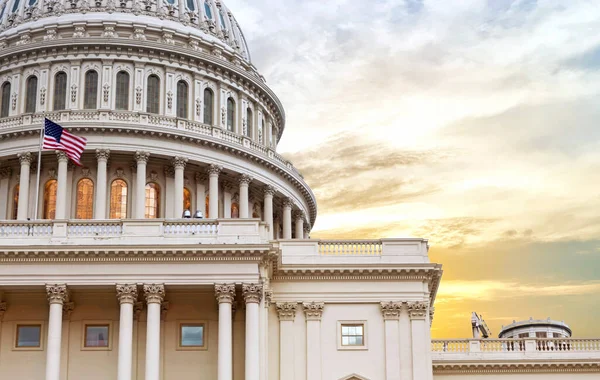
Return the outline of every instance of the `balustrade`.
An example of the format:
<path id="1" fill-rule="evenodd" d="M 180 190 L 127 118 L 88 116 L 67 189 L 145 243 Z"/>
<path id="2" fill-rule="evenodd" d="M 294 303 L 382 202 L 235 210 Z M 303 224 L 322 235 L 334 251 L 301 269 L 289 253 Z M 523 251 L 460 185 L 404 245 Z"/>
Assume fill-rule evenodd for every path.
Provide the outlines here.
<path id="1" fill-rule="evenodd" d="M 377 256 L 382 254 L 382 241 L 354 240 L 349 240 L 347 241 L 319 241 L 319 255 L 337 255 L 368 256 Z"/>
<path id="2" fill-rule="evenodd" d="M 51 236 L 53 232 L 53 224 L 49 221 L 22 222 L 12 221 L 4 221 L 0 223 L 0 238 L 29 237 L 38 237 Z"/>
<path id="3" fill-rule="evenodd" d="M 195 221 L 165 221 L 164 224 L 164 231 L 165 235 L 179 235 L 177 236 L 186 235 L 214 235 L 218 233 L 218 223 L 215 221 L 203 221 L 199 222 Z"/>
<path id="4" fill-rule="evenodd" d="M 547 352 L 600 352 L 600 339 L 584 339 L 562 338 L 522 338 L 520 339 L 491 339 L 471 340 L 467 339 L 457 340 L 432 340 L 432 352 L 454 354 L 469 354 L 474 352 L 485 353 L 504 353 L 536 352 L 540 353 Z M 528 347 L 526 343 L 532 341 L 536 344 Z M 477 351 L 472 350 L 474 342 Z"/>
<path id="5" fill-rule="evenodd" d="M 77 221 L 69 222 L 67 231 L 69 236 L 118 236 L 122 234 L 122 221 L 118 220 L 114 221 Z"/>

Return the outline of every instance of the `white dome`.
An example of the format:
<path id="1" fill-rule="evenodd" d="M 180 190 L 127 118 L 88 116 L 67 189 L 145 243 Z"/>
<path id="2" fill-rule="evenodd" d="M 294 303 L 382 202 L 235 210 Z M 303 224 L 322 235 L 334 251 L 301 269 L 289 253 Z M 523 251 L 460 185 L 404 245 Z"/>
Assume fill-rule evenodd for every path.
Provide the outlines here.
<path id="1" fill-rule="evenodd" d="M 250 53 L 243 34 L 235 18 L 222 1 L 216 0 L 5 0 L 0 3 L 0 38 L 9 37 L 24 29 L 47 29 L 52 25 L 59 28 L 64 24 L 79 22 L 104 24 L 111 23 L 127 23 L 136 27 L 156 29 L 175 34 L 193 36 L 220 47 L 233 54 L 238 54 L 245 62 L 250 62 Z"/>

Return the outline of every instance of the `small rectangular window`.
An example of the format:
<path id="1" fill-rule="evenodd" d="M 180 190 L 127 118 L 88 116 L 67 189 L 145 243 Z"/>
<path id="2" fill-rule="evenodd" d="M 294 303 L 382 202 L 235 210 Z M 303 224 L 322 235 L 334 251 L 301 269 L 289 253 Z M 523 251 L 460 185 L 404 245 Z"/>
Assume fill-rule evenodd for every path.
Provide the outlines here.
<path id="1" fill-rule="evenodd" d="M 522 338 L 527 338 L 529 337 L 529 333 L 521 333 L 517 335 L 519 336 L 517 337 Z"/>
<path id="2" fill-rule="evenodd" d="M 17 348 L 41 348 L 41 325 L 17 325 L 17 330 L 15 346 Z"/>
<path id="3" fill-rule="evenodd" d="M 547 333 L 545 332 L 536 332 L 536 338 L 547 338 Z"/>
<path id="4" fill-rule="evenodd" d="M 107 324 L 86 324 L 85 327 L 84 348 L 109 348 L 110 332 L 110 326 Z"/>
<path id="5" fill-rule="evenodd" d="M 178 350 L 205 350 L 207 346 L 206 322 L 190 321 L 186 321 L 178 323 Z"/>
<path id="6" fill-rule="evenodd" d="M 367 350 L 367 330 L 366 321 L 338 321 L 338 341 L 337 345 L 339 350 Z"/>

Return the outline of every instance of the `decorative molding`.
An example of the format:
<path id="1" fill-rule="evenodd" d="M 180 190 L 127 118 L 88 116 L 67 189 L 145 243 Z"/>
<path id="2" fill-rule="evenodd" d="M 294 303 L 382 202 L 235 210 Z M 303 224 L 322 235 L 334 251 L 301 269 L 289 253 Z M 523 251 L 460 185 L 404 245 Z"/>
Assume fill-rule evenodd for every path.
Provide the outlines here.
<path id="1" fill-rule="evenodd" d="M 198 172 L 196 173 L 195 174 L 195 180 L 197 184 L 201 184 L 206 182 L 208 178 L 206 173 L 202 173 Z"/>
<path id="2" fill-rule="evenodd" d="M 12 169 L 9 167 L 2 167 L 4 168 L 0 168 L 0 179 L 6 179 L 11 177 L 12 173 Z"/>
<path id="3" fill-rule="evenodd" d="M 164 299 L 165 295 L 165 289 L 164 284 L 144 284 L 143 286 L 144 296 L 147 304 L 154 303 L 162 303 Z"/>
<path id="4" fill-rule="evenodd" d="M 276 191 L 274 187 L 270 185 L 265 185 L 263 188 L 263 194 L 266 196 L 274 196 Z"/>
<path id="5" fill-rule="evenodd" d="M 454 364 L 433 362 L 433 371 L 434 375 L 483 374 L 484 375 L 491 374 L 545 373 L 600 373 L 600 362 L 576 363 L 567 363 L 563 362 L 553 363 L 497 363 L 482 361 L 477 362 Z"/>
<path id="6" fill-rule="evenodd" d="M 120 304 L 129 303 L 133 304 L 137 301 L 138 295 L 138 290 L 136 284 L 117 284 L 116 287 L 117 298 Z"/>
<path id="7" fill-rule="evenodd" d="M 134 158 L 137 164 L 142 163 L 147 164 L 148 161 L 150 156 L 150 153 L 142 151 L 136 151 L 134 155 Z"/>
<path id="8" fill-rule="evenodd" d="M 17 156 L 21 165 L 25 165 L 26 164 L 31 166 L 31 165 L 34 160 L 34 155 L 30 152 L 21 152 L 23 153 L 18 153 Z"/>
<path id="9" fill-rule="evenodd" d="M 303 221 L 306 219 L 306 215 L 303 211 L 299 210 L 295 210 L 293 213 L 293 220 L 299 220 L 299 219 Z"/>
<path id="10" fill-rule="evenodd" d="M 398 320 L 400 316 L 400 313 L 402 309 L 402 303 L 400 302 L 381 302 L 381 309 L 384 320 Z"/>
<path id="11" fill-rule="evenodd" d="M 282 202 L 284 208 L 287 207 L 291 209 L 292 209 L 294 205 L 293 201 L 289 198 L 285 196 Z"/>
<path id="12" fill-rule="evenodd" d="M 144 302 L 140 301 L 136 301 L 135 303 L 134 301 L 134 313 L 133 318 L 135 321 L 139 321 L 139 319 L 144 309 Z"/>
<path id="13" fill-rule="evenodd" d="M 315 302 L 311 302 L 309 303 L 303 303 L 303 308 L 305 313 L 306 319 L 307 320 L 316 320 L 320 321 L 321 320 L 325 304 L 322 302 L 319 303 Z"/>
<path id="14" fill-rule="evenodd" d="M 117 168 L 114 174 L 116 178 L 121 178 L 119 179 L 125 178 L 124 170 L 121 168 Z"/>
<path id="15" fill-rule="evenodd" d="M 64 302 L 63 305 L 63 320 L 70 320 L 72 312 L 74 311 L 75 307 L 75 303 L 73 302 Z"/>
<path id="16" fill-rule="evenodd" d="M 408 303 L 408 311 L 410 319 L 425 319 L 428 315 L 428 303 L 426 302 L 410 302 L 412 303 Z"/>
<path id="17" fill-rule="evenodd" d="M 180 168 L 181 169 L 185 169 L 186 165 L 188 161 L 188 158 L 177 156 L 175 156 L 171 161 L 174 168 L 176 169 Z"/>
<path id="18" fill-rule="evenodd" d="M 108 149 L 96 149 L 96 152 L 95 152 L 97 160 L 99 161 L 103 160 L 107 162 L 110 157 L 110 150 Z"/>
<path id="19" fill-rule="evenodd" d="M 50 304 L 63 304 L 69 301 L 69 293 L 66 284 L 46 284 L 47 297 Z"/>
<path id="20" fill-rule="evenodd" d="M 174 167 L 169 165 L 165 165 L 163 169 L 165 177 L 170 178 L 174 178 L 175 175 L 175 171 Z M 157 177 L 156 180 L 152 180 L 155 182 L 159 179 Z"/>
<path id="21" fill-rule="evenodd" d="M 245 303 L 260 303 L 262 295 L 263 285 L 261 284 L 251 284 L 244 283 L 242 286 L 242 291 Z"/>
<path id="22" fill-rule="evenodd" d="M 215 295 L 218 303 L 233 303 L 235 296 L 235 284 L 215 284 Z"/>
<path id="23" fill-rule="evenodd" d="M 276 307 L 280 321 L 294 321 L 296 313 L 298 306 L 298 302 L 276 302 Z"/>
<path id="24" fill-rule="evenodd" d="M 7 310 L 7 303 L 5 302 L 0 302 L 0 323 L 3 319 L 4 315 Z"/>
<path id="25" fill-rule="evenodd" d="M 68 162 L 68 158 L 69 159 L 67 155 L 64 151 L 56 151 L 56 155 L 59 163 L 62 162 Z"/>
<path id="26" fill-rule="evenodd" d="M 240 176 L 238 180 L 240 186 L 244 186 L 244 185 L 248 186 L 253 180 L 253 177 L 246 174 L 244 174 Z"/>
<path id="27" fill-rule="evenodd" d="M 223 167 L 215 164 L 211 164 L 208 168 L 207 170 L 207 174 L 210 176 L 218 176 L 221 172 L 223 169 Z"/>
<path id="28" fill-rule="evenodd" d="M 81 169 L 82 177 L 85 178 L 91 178 L 91 172 L 90 168 L 83 168 Z"/>
<path id="29" fill-rule="evenodd" d="M 273 292 L 272 289 L 268 288 L 265 287 L 264 294 L 265 304 L 265 308 L 270 308 L 270 307 L 272 303 Z"/>

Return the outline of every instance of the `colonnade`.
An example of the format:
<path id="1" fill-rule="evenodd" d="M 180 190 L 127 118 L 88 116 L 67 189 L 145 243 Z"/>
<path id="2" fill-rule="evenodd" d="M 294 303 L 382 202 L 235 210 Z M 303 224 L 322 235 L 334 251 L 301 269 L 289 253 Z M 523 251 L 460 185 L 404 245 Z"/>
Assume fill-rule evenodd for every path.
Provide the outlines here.
<path id="1" fill-rule="evenodd" d="M 277 189 L 270 185 L 264 185 L 262 189 L 263 197 L 263 221 L 269 225 L 270 238 L 292 239 L 293 236 L 300 239 L 307 238 L 309 228 L 305 222 L 306 214 L 298 208 L 290 198 L 284 198 L 282 204 L 282 231 L 281 236 L 274 235 L 274 197 Z M 96 179 L 94 186 L 94 203 L 93 210 L 94 219 L 107 219 L 108 169 L 108 162 L 110 155 L 110 149 L 96 149 L 97 164 Z M 133 219 L 145 219 L 146 184 L 147 180 L 147 169 L 150 153 L 143 151 L 137 151 L 133 154 L 136 165 L 136 184 L 133 195 Z M 30 152 L 25 152 L 18 155 L 21 167 L 20 172 L 17 220 L 26 220 L 30 214 L 30 171 L 36 156 Z M 57 179 L 56 210 L 56 219 L 69 219 L 66 213 L 68 201 L 68 158 L 64 152 L 56 152 L 58 162 Z M 184 174 L 188 159 L 184 157 L 176 156 L 171 159 L 174 178 L 174 189 L 166 195 L 173 197 L 173 214 L 177 219 L 184 213 L 183 198 L 185 182 Z M 219 200 L 220 176 L 223 170 L 221 166 L 213 164 L 206 168 L 208 180 L 209 204 L 207 208 L 208 217 L 215 219 L 219 212 Z M 250 184 L 255 180 L 247 174 L 241 174 L 237 180 L 237 187 L 239 198 L 239 218 L 250 218 L 252 214 L 249 200 Z M 224 195 L 224 218 L 231 218 L 231 191 Z M 198 204 L 204 206 L 204 184 L 200 184 L 201 180 L 197 178 L 197 192 L 196 197 Z M 225 185 L 230 189 L 234 187 L 229 183 Z"/>
<path id="2" fill-rule="evenodd" d="M 144 284 L 142 288 L 147 307 L 145 373 L 145 380 L 159 380 L 160 373 L 161 306 L 166 296 L 164 284 Z M 62 320 L 63 308 L 69 304 L 69 290 L 66 284 L 47 284 L 46 288 L 50 309 L 47 336 L 46 380 L 60 380 L 61 370 Z M 134 306 L 138 298 L 138 288 L 136 284 L 116 284 L 116 295 L 120 305 L 117 380 L 131 380 L 133 364 L 133 328 Z M 233 351 L 232 306 L 235 299 L 235 284 L 215 284 L 215 294 L 219 307 L 218 360 L 218 380 L 233 380 Z M 260 324 L 259 305 L 261 301 L 263 286 L 259 284 L 242 284 L 242 293 L 246 307 L 246 335 L 245 380 L 259 380 Z"/>

